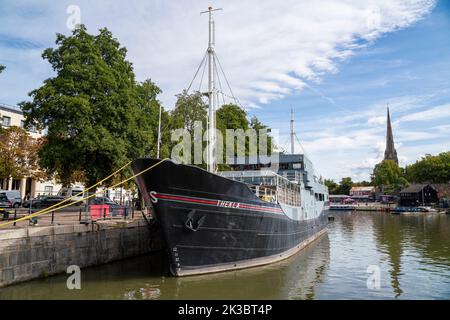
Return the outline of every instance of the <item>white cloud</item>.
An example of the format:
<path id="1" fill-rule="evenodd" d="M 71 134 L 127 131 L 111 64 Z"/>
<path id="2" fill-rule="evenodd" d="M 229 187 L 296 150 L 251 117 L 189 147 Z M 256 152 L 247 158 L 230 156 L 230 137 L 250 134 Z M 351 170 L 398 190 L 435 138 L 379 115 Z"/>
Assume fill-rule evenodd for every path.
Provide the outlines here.
<path id="1" fill-rule="evenodd" d="M 335 178 L 351 176 L 355 179 L 368 179 L 371 166 L 382 158 L 384 150 L 386 106 L 388 102 L 394 117 L 394 132 L 401 161 L 412 159 L 416 150 L 403 145 L 402 121 L 413 121 L 397 116 L 405 112 L 421 108 L 430 97 L 426 96 L 395 97 L 350 111 L 337 105 L 331 97 L 317 88 L 323 75 L 338 72 L 340 63 L 383 35 L 412 25 L 431 11 L 437 1 L 427 0 L 401 0 L 383 1 L 375 0 L 271 1 L 267 0 L 239 1 L 192 1 L 134 0 L 119 2 L 76 0 L 81 10 L 81 19 L 91 33 L 102 27 L 108 27 L 128 51 L 128 59 L 133 63 L 138 79 L 152 78 L 163 90 L 161 98 L 166 107 L 171 107 L 175 100 L 174 96 L 188 86 L 207 47 L 207 17 L 198 15 L 210 5 L 225 8 L 216 14 L 216 41 L 219 58 L 236 95 L 245 106 L 252 108 L 263 108 L 265 104 L 309 88 L 335 106 L 339 113 L 326 115 L 302 125 L 302 139 L 307 152 L 324 176 Z M 52 73 L 48 65 L 40 56 L 43 48 L 53 46 L 56 32 L 68 34 L 66 9 L 73 1 L 47 1 L 30 5 L 28 1 L 9 1 L 7 13 L 0 12 L 0 29 L 2 34 L 17 35 L 42 47 L 24 52 L 23 48 L 0 49 L 0 61 L 9 67 L 0 78 L 0 100 L 12 104 L 27 98 L 26 95 Z M 272 128 L 288 129 L 288 115 L 278 122 L 271 120 Z M 389 78 L 377 79 L 377 86 L 389 85 Z M 422 111 L 421 117 L 436 116 Z M 448 128 L 435 129 L 443 135 Z M 415 139 L 424 136 L 420 132 L 415 134 Z M 281 141 L 288 141 L 288 137 L 280 136 Z M 405 63 L 400 60 L 394 63 Z"/>
<path id="2" fill-rule="evenodd" d="M 436 2 L 431 0 L 386 1 L 368 0 L 363 1 L 357 0 L 341 1 L 335 0 L 313 1 L 237 1 L 213 1 L 212 6 L 225 8 L 216 14 L 217 51 L 237 96 L 245 105 L 266 104 L 302 89 L 306 80 L 320 81 L 322 74 L 337 72 L 340 61 L 354 54 L 364 43 L 359 40 L 373 41 L 384 34 L 411 25 L 428 13 Z M 91 32 L 101 27 L 107 26 L 129 51 L 129 58 L 134 64 L 139 80 L 150 77 L 162 87 L 163 91 L 161 98 L 167 107 L 173 106 L 174 96 L 187 86 L 207 46 L 207 17 L 198 15 L 210 5 L 212 1 L 149 1 L 139 0 L 114 3 L 82 0 L 77 2 L 81 10 L 81 22 L 86 24 Z M 42 14 L 32 18 L 22 13 L 31 10 L 27 2 L 15 2 L 8 14 L 8 19 L 0 22 L 3 32 L 18 34 L 47 45 L 54 41 L 54 32 L 68 33 L 66 26 L 66 7 L 73 3 L 69 1 L 46 1 L 31 7 Z M 22 100 L 32 87 L 25 82 L 14 92 L 21 95 L 17 100 Z M 34 59 L 20 61 L 31 68 L 40 57 L 36 55 Z M 48 70 L 41 77 L 40 82 L 48 75 Z M 0 92 L 0 102 L 4 96 Z"/>
<path id="3" fill-rule="evenodd" d="M 446 105 L 441 105 L 427 110 L 414 113 L 406 115 L 401 118 L 400 119 L 401 122 L 414 121 L 425 121 L 434 120 L 434 119 L 450 117 L 450 104 L 444 104 Z"/>

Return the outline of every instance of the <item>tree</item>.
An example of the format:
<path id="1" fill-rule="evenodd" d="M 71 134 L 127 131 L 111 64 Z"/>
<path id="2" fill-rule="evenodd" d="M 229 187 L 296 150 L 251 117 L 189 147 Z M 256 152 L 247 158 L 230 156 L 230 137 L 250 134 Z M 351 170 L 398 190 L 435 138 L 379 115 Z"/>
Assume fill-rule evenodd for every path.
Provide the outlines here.
<path id="1" fill-rule="evenodd" d="M 222 133 L 225 138 L 226 129 L 234 129 L 232 130 L 240 129 L 247 130 L 249 127 L 249 123 L 246 113 L 242 108 L 237 105 L 233 104 L 225 104 L 218 109 L 216 113 L 216 117 L 217 127 Z"/>
<path id="2" fill-rule="evenodd" d="M 185 91 L 181 92 L 183 93 L 177 95 L 177 101 L 171 115 L 172 119 L 172 129 L 178 129 L 183 128 L 187 130 L 192 137 L 194 134 L 195 121 L 199 121 L 203 124 L 203 129 L 207 129 L 206 128 L 207 113 L 208 107 L 204 101 L 200 92 L 197 92 L 190 94 Z"/>
<path id="3" fill-rule="evenodd" d="M 328 188 L 329 194 L 330 194 L 334 195 L 339 194 L 339 186 L 334 180 L 330 179 L 326 179 L 325 178 L 324 183 Z"/>
<path id="4" fill-rule="evenodd" d="M 13 126 L 0 131 L 0 179 L 7 179 L 11 178 L 18 179 L 28 177 L 40 180 L 46 179 L 47 175 L 39 168 L 37 154 L 45 139 L 33 139 L 24 129 Z"/>
<path id="5" fill-rule="evenodd" d="M 371 177 L 372 179 L 372 183 L 376 186 L 383 192 L 386 194 L 393 194 L 397 192 L 402 188 L 406 186 L 408 183 L 404 176 L 404 172 L 394 161 L 390 160 L 384 160 L 375 166 Z"/>
<path id="6" fill-rule="evenodd" d="M 444 152 L 434 156 L 428 154 L 420 160 L 413 164 L 405 167 L 406 175 L 408 180 L 420 183 L 450 183 L 450 151 Z"/>
<path id="7" fill-rule="evenodd" d="M 148 156 L 155 157 L 157 156 L 157 144 L 160 106 L 161 108 L 161 135 L 160 158 L 165 158 L 170 156 L 170 114 L 162 108 L 161 103 L 156 97 L 162 92 L 160 88 L 156 86 L 156 84 L 149 79 L 137 85 L 137 91 L 138 107 L 148 116 L 138 120 L 141 127 L 146 127 L 150 128 L 149 134 L 154 142 L 150 147 Z"/>
<path id="8" fill-rule="evenodd" d="M 338 190 L 339 194 L 348 195 L 349 195 L 351 189 L 353 185 L 353 183 L 351 177 L 345 177 L 341 179 Z"/>
<path id="9" fill-rule="evenodd" d="M 0 73 L 2 73 L 2 72 L 6 67 L 4 65 L 0 65 Z"/>
<path id="10" fill-rule="evenodd" d="M 73 31 L 72 36 L 56 35 L 56 48 L 47 48 L 41 56 L 50 63 L 57 75 L 44 81 L 43 86 L 29 93 L 33 101 L 20 104 L 26 118 L 26 124 L 32 124 L 41 129 L 47 128 L 46 140 L 39 152 L 39 164 L 50 174 L 56 173 L 64 185 L 74 182 L 74 174 L 80 171 L 84 172 L 85 184 L 90 186 L 130 160 L 150 153 L 153 140 L 152 130 L 149 115 L 139 98 L 138 90 L 132 65 L 126 58 L 127 52 L 106 28 L 100 30 L 98 35 L 90 35 L 83 25 Z M 153 87 L 153 95 L 159 91 Z"/>
<path id="11" fill-rule="evenodd" d="M 250 121 L 250 127 L 258 132 L 258 152 L 260 152 L 259 147 L 259 141 L 260 137 L 265 137 L 267 140 L 267 149 L 265 153 L 265 154 L 269 155 L 270 154 L 274 151 L 274 145 L 272 136 L 270 135 L 270 131 L 269 127 L 260 122 L 256 116 L 253 116 Z M 263 135 L 260 135 L 260 130 L 267 130 L 267 134 Z"/>

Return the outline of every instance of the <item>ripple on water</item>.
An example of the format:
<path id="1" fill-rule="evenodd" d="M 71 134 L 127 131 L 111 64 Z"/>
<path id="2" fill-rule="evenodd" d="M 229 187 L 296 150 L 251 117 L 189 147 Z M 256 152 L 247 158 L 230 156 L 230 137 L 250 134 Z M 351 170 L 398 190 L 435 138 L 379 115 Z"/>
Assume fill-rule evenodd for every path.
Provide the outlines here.
<path id="1" fill-rule="evenodd" d="M 386 213 L 354 212 L 333 213 L 335 220 L 329 224 L 328 234 L 324 236 L 290 259 L 263 267 L 224 273 L 184 278 L 165 277 L 164 254 L 156 254 L 113 263 L 108 265 L 84 269 L 82 275 L 82 290 L 77 292 L 66 288 L 66 274 L 0 289 L 0 299 L 273 299 L 450 299 L 450 216 L 434 215 L 397 216 Z M 377 274 L 379 270 L 379 289 L 372 280 Z"/>

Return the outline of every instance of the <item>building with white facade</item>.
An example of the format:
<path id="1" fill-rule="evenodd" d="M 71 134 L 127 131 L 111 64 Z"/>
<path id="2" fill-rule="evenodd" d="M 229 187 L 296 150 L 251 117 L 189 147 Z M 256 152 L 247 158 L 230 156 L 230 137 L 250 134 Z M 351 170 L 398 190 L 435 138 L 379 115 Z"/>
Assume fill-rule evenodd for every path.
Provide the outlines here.
<path id="1" fill-rule="evenodd" d="M 56 183 L 54 180 L 46 181 L 39 181 L 35 179 L 25 177 L 21 179 L 0 179 L 0 190 L 19 190 L 23 199 L 27 195 L 34 197 L 41 194 L 56 194 L 61 187 L 61 185 Z M 42 136 L 42 133 L 37 131 L 34 127 L 25 128 L 25 120 L 22 112 L 19 108 L 11 106 L 0 105 L 0 125 L 4 128 L 15 126 L 23 128 L 34 138 L 38 138 Z"/>
<path id="2" fill-rule="evenodd" d="M 47 181 L 39 181 L 29 177 L 25 177 L 20 179 L 0 179 L 0 190 L 20 190 L 22 199 L 28 195 L 32 197 L 35 197 L 39 195 L 56 195 L 63 185 L 57 183 L 54 179 Z M 15 126 L 25 129 L 32 137 L 36 139 L 43 136 L 43 132 L 38 132 L 35 128 L 31 127 L 25 128 L 25 119 L 22 112 L 18 107 L 8 106 L 0 104 L 0 125 L 4 128 Z M 119 188 L 117 188 L 102 193 L 106 196 L 115 201 L 124 203 L 131 200 L 133 196 L 131 191 Z M 80 183 L 77 183 L 78 188 L 82 188 Z M 99 193 L 102 189 L 101 187 L 98 191 Z"/>

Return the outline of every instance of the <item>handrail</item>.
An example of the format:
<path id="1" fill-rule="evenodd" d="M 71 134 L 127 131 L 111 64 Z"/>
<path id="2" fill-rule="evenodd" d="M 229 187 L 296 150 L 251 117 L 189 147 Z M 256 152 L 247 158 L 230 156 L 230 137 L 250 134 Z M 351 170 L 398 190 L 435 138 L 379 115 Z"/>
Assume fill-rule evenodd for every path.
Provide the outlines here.
<path id="1" fill-rule="evenodd" d="M 55 207 L 65 202 L 78 196 L 79 194 L 70 198 L 64 200 L 48 208 L 41 210 L 37 212 L 23 217 L 18 219 L 6 222 L 7 223 L 0 224 L 0 228 L 5 226 L 32 218 L 38 216 L 48 213 L 51 211 L 55 211 L 60 210 L 69 206 L 75 203 L 89 199 L 97 195 L 105 193 L 104 191 L 116 188 L 116 187 L 125 183 L 150 170 L 164 162 L 170 158 L 166 158 L 153 165 L 126 179 L 114 185 L 103 190 L 83 198 L 67 204 L 60 207 L 56 208 Z M 122 170 L 131 163 L 131 161 L 121 168 L 122 169 L 117 170 L 114 174 Z M 89 190 L 91 189 L 99 184 L 99 182 L 94 185 L 85 190 Z M 102 180 L 102 182 L 111 177 L 111 175 L 106 178 Z M 53 208 L 55 209 L 51 210 Z"/>

